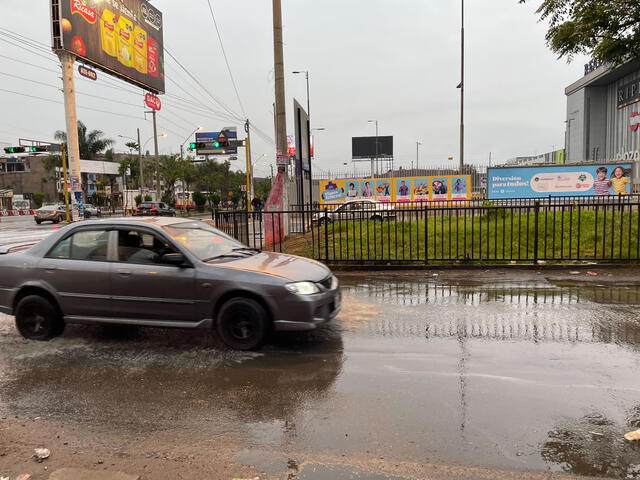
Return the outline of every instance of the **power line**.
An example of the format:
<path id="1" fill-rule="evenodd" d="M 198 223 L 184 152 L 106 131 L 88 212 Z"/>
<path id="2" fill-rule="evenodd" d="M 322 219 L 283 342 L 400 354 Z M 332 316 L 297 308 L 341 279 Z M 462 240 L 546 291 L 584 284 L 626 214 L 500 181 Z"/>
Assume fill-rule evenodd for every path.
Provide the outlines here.
<path id="1" fill-rule="evenodd" d="M 221 48 L 225 61 L 230 78 L 232 83 L 242 112 L 245 119 L 247 116 L 242 103 L 236 83 L 232 73 L 230 65 L 218 26 L 210 0 L 207 0 L 209 8 L 214 25 L 219 41 Z"/>

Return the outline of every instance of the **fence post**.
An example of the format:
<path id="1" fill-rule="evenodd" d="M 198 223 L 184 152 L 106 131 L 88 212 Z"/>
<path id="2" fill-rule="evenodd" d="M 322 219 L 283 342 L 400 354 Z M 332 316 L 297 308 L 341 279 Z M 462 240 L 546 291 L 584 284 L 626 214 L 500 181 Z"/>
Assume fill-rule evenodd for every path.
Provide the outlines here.
<path id="1" fill-rule="evenodd" d="M 324 234 L 325 248 L 325 260 L 328 264 L 329 259 L 328 256 L 329 256 L 328 235 L 328 226 L 329 220 L 328 213 L 328 209 L 329 208 L 325 207 L 324 212 L 324 230 L 325 236 Z"/>
<path id="2" fill-rule="evenodd" d="M 425 204 L 424 211 L 424 219 L 425 223 L 424 230 L 424 247 L 425 265 L 428 265 L 429 260 L 428 247 L 429 249 L 428 242 L 428 220 L 429 222 L 428 213 L 428 208 Z"/>
<path id="3" fill-rule="evenodd" d="M 539 240 L 538 236 L 539 230 L 539 216 L 540 202 L 535 200 L 534 205 L 534 264 L 538 264 L 538 250 Z"/>

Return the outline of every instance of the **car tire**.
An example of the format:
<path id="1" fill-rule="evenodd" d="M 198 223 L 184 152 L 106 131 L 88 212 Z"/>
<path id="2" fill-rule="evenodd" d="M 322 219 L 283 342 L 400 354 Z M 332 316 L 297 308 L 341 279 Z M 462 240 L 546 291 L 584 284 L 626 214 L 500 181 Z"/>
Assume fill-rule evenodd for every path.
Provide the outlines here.
<path id="1" fill-rule="evenodd" d="M 39 225 L 43 222 L 40 220 L 35 220 L 35 222 Z"/>
<path id="2" fill-rule="evenodd" d="M 84 218 L 86 219 L 90 219 L 91 217 L 91 212 L 87 211 L 85 211 L 84 214 Z"/>
<path id="3" fill-rule="evenodd" d="M 268 332 L 268 317 L 266 311 L 257 301 L 247 298 L 238 297 L 227 301 L 222 307 L 219 312 L 216 326 L 218 334 L 225 345 L 237 350 L 253 350 L 258 348 L 266 339 Z"/>
<path id="4" fill-rule="evenodd" d="M 40 341 L 46 341 L 62 334 L 65 324 L 58 310 L 46 299 L 38 295 L 28 295 L 20 300 L 15 309 L 16 326 L 20 334 L 25 338 Z"/>
<path id="5" fill-rule="evenodd" d="M 379 215 L 374 215 L 372 216 L 371 216 L 370 220 L 375 221 L 373 222 L 378 221 L 382 222 L 383 221 L 383 217 Z"/>
<path id="6" fill-rule="evenodd" d="M 321 218 L 318 221 L 319 226 L 323 226 L 331 223 L 331 219 L 329 219 L 325 217 Z"/>

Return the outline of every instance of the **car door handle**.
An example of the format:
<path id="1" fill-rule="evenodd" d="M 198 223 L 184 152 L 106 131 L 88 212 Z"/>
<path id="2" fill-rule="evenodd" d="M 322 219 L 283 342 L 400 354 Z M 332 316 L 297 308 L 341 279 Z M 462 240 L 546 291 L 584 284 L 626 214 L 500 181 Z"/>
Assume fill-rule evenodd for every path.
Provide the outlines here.
<path id="1" fill-rule="evenodd" d="M 118 269 L 118 271 L 119 275 L 124 276 L 129 276 L 131 275 L 131 271 L 127 269 Z"/>
<path id="2" fill-rule="evenodd" d="M 49 273 L 52 273 L 56 271 L 56 267 L 50 265 L 46 265 L 45 267 L 44 265 L 44 270 Z"/>

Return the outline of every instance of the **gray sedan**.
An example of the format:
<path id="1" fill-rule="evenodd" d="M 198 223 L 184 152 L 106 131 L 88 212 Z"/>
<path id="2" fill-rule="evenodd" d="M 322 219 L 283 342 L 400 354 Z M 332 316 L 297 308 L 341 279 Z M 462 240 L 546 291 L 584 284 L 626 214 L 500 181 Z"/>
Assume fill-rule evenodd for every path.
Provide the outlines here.
<path id="1" fill-rule="evenodd" d="M 35 245 L 15 244 L 0 250 L 0 311 L 15 315 L 17 328 L 24 337 L 37 340 L 47 340 L 62 333 L 66 323 L 119 324 L 146 326 L 215 329 L 223 342 L 235 349 L 255 349 L 263 343 L 271 330 L 307 331 L 333 319 L 340 310 L 341 296 L 337 280 L 326 266 L 312 260 L 279 253 L 263 252 L 250 248 L 203 222 L 184 219 L 155 217 L 142 219 L 117 219 L 80 222 L 58 231 Z"/>

